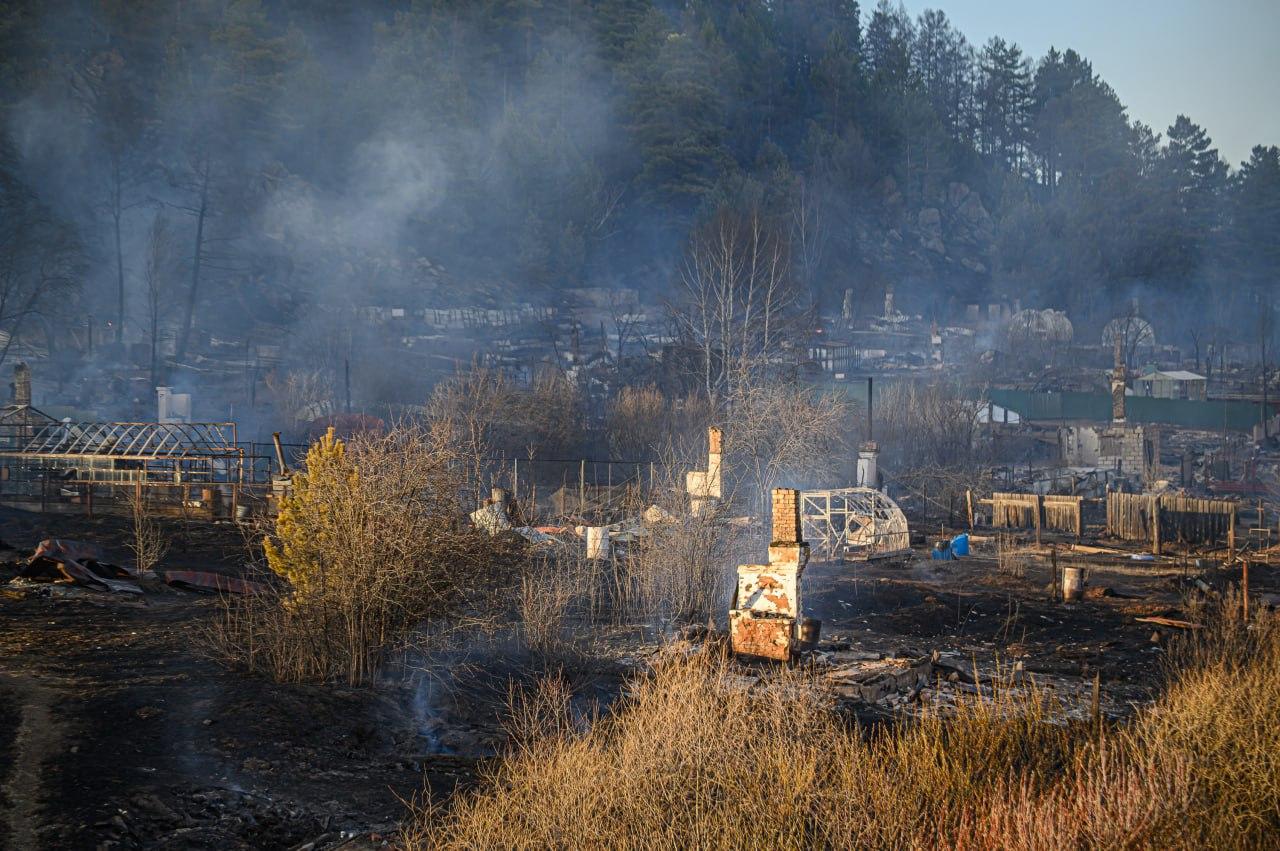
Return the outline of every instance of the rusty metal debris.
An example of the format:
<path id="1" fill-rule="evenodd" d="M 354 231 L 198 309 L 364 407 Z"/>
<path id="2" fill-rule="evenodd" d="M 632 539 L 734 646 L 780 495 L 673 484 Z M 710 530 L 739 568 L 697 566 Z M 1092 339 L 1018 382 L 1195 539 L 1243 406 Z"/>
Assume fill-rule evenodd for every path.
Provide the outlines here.
<path id="1" fill-rule="evenodd" d="M 19 576 L 29 579 L 70 582 L 97 590 L 141 595 L 142 589 L 133 580 L 133 576 L 127 569 L 105 562 L 101 548 L 84 542 L 50 538 L 41 542 Z"/>
<path id="2" fill-rule="evenodd" d="M 209 571 L 179 570 L 163 571 L 162 577 L 165 583 L 171 586 L 194 591 L 198 591 L 252 595 L 265 593 L 270 589 L 266 584 Z"/>

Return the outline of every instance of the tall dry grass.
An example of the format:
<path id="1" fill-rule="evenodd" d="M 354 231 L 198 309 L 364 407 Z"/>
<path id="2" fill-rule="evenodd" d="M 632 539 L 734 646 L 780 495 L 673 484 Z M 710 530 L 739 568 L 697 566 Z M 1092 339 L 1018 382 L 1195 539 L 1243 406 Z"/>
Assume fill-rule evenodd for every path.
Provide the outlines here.
<path id="1" fill-rule="evenodd" d="M 1167 692 L 1124 726 L 1069 721 L 1061 706 L 1034 688 L 988 687 L 986 698 L 965 700 L 944 718 L 934 711 L 911 723 L 864 732 L 847 722 L 813 681 L 796 672 L 782 672 L 766 687 L 747 688 L 727 659 L 711 651 L 671 661 L 637 685 L 620 708 L 587 726 L 570 716 L 563 684 L 552 683 L 516 707 L 516 744 L 477 790 L 418 812 L 404 840 L 412 848 L 836 848 L 1177 848 L 1274 847 L 1280 816 L 1280 634 L 1271 615 L 1259 615 L 1248 628 L 1219 613 L 1202 635 L 1180 642 Z"/>

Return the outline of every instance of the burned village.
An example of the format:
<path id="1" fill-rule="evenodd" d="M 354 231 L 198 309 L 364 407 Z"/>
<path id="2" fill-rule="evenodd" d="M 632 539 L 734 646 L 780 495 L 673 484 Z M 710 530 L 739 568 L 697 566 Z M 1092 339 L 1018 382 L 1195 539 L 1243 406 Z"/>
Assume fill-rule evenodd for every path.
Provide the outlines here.
<path id="1" fill-rule="evenodd" d="M 1280 421 L 1275 295 L 1280 277 L 1280 147 L 1223 136 L 1110 86 L 1065 33 L 1025 50 L 996 32 L 962 32 L 946 10 L 881 3 L 535 2 L 302 4 L 286 0 L 199 0 L 191 3 L 0 2 L 0 487 L 0 848 L 284 848 L 1267 848 L 1280 831 Z M 1051 26 L 1029 7 L 1009 34 Z M 1255 9 L 1259 31 L 1280 19 Z"/>

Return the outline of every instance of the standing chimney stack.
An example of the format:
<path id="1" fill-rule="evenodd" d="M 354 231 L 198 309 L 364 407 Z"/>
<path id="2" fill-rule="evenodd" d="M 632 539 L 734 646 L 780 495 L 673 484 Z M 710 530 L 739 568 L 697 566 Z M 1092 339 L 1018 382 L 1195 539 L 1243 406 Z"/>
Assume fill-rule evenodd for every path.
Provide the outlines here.
<path id="1" fill-rule="evenodd" d="M 12 386 L 12 404 L 16 406 L 31 405 L 32 399 L 31 370 L 25 362 L 20 362 L 15 365 L 13 372 L 14 379 Z"/>
<path id="2" fill-rule="evenodd" d="M 1111 381 L 1112 409 L 1112 418 L 1114 422 L 1124 423 L 1126 418 L 1126 391 L 1127 375 L 1124 361 L 1121 336 L 1117 335 L 1114 344 L 1114 364 Z"/>

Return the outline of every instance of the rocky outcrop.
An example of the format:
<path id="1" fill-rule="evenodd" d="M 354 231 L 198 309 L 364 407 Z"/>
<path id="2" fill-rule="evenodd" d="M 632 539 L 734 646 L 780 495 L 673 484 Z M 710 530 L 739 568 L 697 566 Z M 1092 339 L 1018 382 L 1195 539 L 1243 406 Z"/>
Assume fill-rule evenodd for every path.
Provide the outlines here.
<path id="1" fill-rule="evenodd" d="M 855 227 L 854 239 L 870 265 L 891 278 L 911 277 L 926 278 L 934 277 L 959 287 L 967 287 L 966 281 L 979 286 L 990 273 L 996 226 L 980 195 L 964 183 L 955 182 L 915 210 L 892 177 L 885 177 L 878 183 L 871 199 L 874 210 Z"/>

